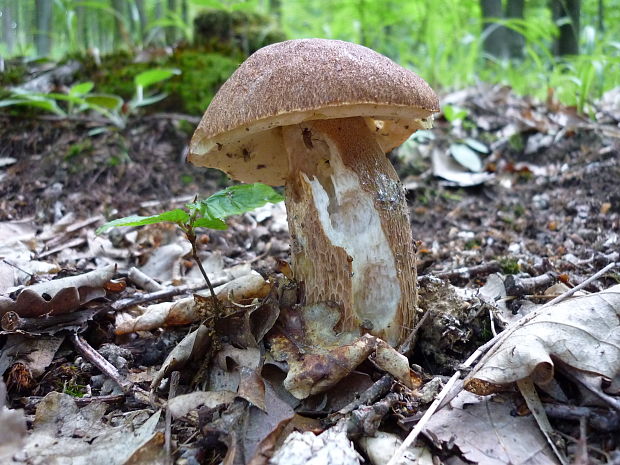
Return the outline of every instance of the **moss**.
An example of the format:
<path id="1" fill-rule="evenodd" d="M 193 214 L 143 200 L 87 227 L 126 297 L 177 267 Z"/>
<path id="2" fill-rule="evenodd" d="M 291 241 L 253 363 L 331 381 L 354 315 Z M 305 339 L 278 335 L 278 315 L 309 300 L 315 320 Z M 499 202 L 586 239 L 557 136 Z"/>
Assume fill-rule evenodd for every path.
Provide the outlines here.
<path id="1" fill-rule="evenodd" d="M 270 17 L 256 12 L 238 10 L 231 12 L 215 9 L 211 9 L 199 13 L 194 20 L 194 46 L 203 47 L 212 52 L 223 53 L 227 55 L 242 52 L 246 56 L 267 45 L 285 40 L 285 34 Z"/>
<path id="2" fill-rule="evenodd" d="M 241 62 L 241 58 L 232 58 L 213 53 L 203 53 L 193 50 L 181 50 L 173 55 L 170 65 L 182 69 L 182 74 L 170 80 L 163 83 L 163 91 L 169 94 L 168 98 L 161 102 L 169 111 L 176 107 L 176 111 L 182 111 L 189 114 L 201 115 L 204 111 L 223 82 L 231 75 Z"/>
<path id="3" fill-rule="evenodd" d="M 520 272 L 520 266 L 517 259 L 512 257 L 498 257 L 498 261 L 500 265 L 502 273 L 507 275 L 516 274 Z"/>
<path id="4" fill-rule="evenodd" d="M 24 81 L 27 74 L 27 69 L 25 65 L 21 63 L 14 63 L 7 60 L 6 66 L 4 71 L 0 73 L 0 86 L 11 86 L 18 85 Z"/>

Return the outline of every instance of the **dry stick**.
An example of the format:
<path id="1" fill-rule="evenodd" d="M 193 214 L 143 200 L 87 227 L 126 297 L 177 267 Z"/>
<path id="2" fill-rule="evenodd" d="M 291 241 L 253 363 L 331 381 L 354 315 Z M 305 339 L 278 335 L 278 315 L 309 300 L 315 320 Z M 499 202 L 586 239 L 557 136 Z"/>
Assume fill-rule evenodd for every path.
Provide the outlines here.
<path id="1" fill-rule="evenodd" d="M 121 310 L 136 305 L 157 300 L 165 299 L 179 295 L 191 293 L 204 289 L 208 286 L 205 283 L 200 285 L 190 286 L 182 286 L 164 289 L 147 294 L 143 294 L 125 299 L 119 300 L 115 302 L 111 305 L 114 310 Z M 217 286 L 225 284 L 231 280 L 225 276 L 212 281 L 211 284 Z"/>
<path id="2" fill-rule="evenodd" d="M 402 342 L 398 348 L 398 352 L 402 354 L 407 355 L 411 351 L 414 344 L 414 341 L 419 331 L 422 326 L 426 321 L 430 315 L 430 311 L 426 311 L 422 317 L 408 335 L 406 339 Z"/>
<path id="3" fill-rule="evenodd" d="M 132 389 L 133 383 L 123 377 L 113 365 L 109 362 L 80 336 L 76 334 L 71 334 L 70 339 L 76 348 L 85 358 L 99 369 L 104 374 L 115 381 L 121 388 L 124 393 L 128 393 Z"/>
<path id="4" fill-rule="evenodd" d="M 463 371 L 471 366 L 482 354 L 486 353 L 488 355 L 478 363 L 480 364 L 487 360 L 491 350 L 500 344 L 517 329 L 524 325 L 540 314 L 543 309 L 560 302 L 571 296 L 575 293 L 603 275 L 610 270 L 616 267 L 620 266 L 620 262 L 611 263 L 574 288 L 571 289 L 543 305 L 538 309 L 525 316 L 510 326 L 505 330 L 480 347 L 462 364 L 460 369 L 456 371 L 440 392 L 435 400 L 403 442 L 391 458 L 387 465 L 396 465 L 401 461 L 406 450 L 417 438 L 421 431 L 447 395 L 454 384 L 460 377 Z"/>
<path id="5" fill-rule="evenodd" d="M 171 428 L 172 416 L 170 408 L 167 406 L 166 410 L 165 419 L 165 447 L 166 455 L 168 463 L 173 464 L 174 462 L 173 458 L 171 454 L 172 450 L 171 439 Z M 168 398 L 168 402 L 176 396 L 176 391 L 179 383 L 180 373 L 179 371 L 173 371 L 171 375 L 169 393 Z"/>

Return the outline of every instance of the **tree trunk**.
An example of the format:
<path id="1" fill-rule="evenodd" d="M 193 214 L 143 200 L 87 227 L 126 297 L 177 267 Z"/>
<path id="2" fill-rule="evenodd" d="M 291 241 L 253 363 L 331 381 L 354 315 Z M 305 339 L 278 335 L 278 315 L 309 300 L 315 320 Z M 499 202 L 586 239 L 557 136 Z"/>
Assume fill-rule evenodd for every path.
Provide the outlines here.
<path id="1" fill-rule="evenodd" d="M 165 35 L 167 44 L 172 44 L 176 41 L 177 35 L 177 28 L 170 26 L 165 28 Z M 167 10 L 170 15 L 174 15 L 177 10 L 177 4 L 176 0 L 167 0 Z"/>
<path id="2" fill-rule="evenodd" d="M 88 9 L 83 6 L 76 6 L 77 26 L 77 40 L 79 45 L 83 50 L 87 50 L 91 45 L 91 37 L 89 33 L 88 20 Z"/>
<path id="3" fill-rule="evenodd" d="M 604 0 L 598 0 L 597 19 L 597 25 L 598 31 L 602 33 L 605 31 L 604 20 Z"/>
<path id="4" fill-rule="evenodd" d="M 12 54 L 15 43 L 16 28 L 15 22 L 13 18 L 13 8 L 12 0 L 5 0 L 3 5 L 2 16 L 2 41 L 6 46 L 8 55 Z"/>
<path id="5" fill-rule="evenodd" d="M 275 19 L 279 26 L 281 24 L 282 14 L 282 0 L 269 0 L 269 12 L 271 16 Z"/>
<path id="6" fill-rule="evenodd" d="M 35 25 L 34 39 L 37 55 L 40 56 L 45 56 L 49 55 L 51 49 L 52 31 L 53 0 L 36 0 L 35 7 Z"/>
<path id="7" fill-rule="evenodd" d="M 483 18 L 483 33 L 484 37 L 483 44 L 483 50 L 488 55 L 497 58 L 503 58 L 507 56 L 506 39 L 506 28 L 497 23 L 489 20 L 503 17 L 502 4 L 501 0 L 480 0 L 481 11 Z"/>
<path id="8" fill-rule="evenodd" d="M 559 36 L 556 42 L 554 53 L 559 56 L 570 55 L 579 55 L 579 39 L 580 17 L 580 0 L 551 0 L 551 8 L 554 21 L 559 25 Z"/>
<path id="9" fill-rule="evenodd" d="M 508 50 L 508 54 L 510 58 L 523 58 L 523 51 L 525 43 L 525 39 L 522 34 L 515 30 L 510 28 L 506 28 L 506 43 Z M 517 19 L 524 20 L 524 14 L 525 0 L 508 0 L 506 7 L 506 18 L 511 19 Z"/>
<path id="10" fill-rule="evenodd" d="M 140 42 L 143 46 L 144 43 L 147 20 L 146 11 L 145 9 L 144 0 L 136 0 L 135 3 L 139 19 L 139 34 Z"/>
<path id="11" fill-rule="evenodd" d="M 112 6 L 115 11 L 114 22 L 115 25 L 113 39 L 113 47 L 116 49 L 129 42 L 129 38 L 122 19 L 126 18 L 125 11 L 126 4 L 124 0 L 112 0 Z"/>
<path id="12" fill-rule="evenodd" d="M 189 12 L 188 1 L 186 0 L 181 0 L 181 16 L 183 21 L 185 25 L 189 24 Z"/>

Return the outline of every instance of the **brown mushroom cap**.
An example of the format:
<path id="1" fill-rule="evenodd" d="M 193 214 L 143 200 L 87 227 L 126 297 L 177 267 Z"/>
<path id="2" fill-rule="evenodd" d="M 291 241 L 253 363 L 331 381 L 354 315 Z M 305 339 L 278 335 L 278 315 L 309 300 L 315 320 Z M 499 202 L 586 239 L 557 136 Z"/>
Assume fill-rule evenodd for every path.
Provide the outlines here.
<path id="1" fill-rule="evenodd" d="M 262 48 L 247 59 L 220 89 L 206 111 L 191 141 L 189 161 L 197 165 L 218 168 L 234 178 L 246 182 L 262 182 L 274 185 L 283 185 L 288 172 L 288 163 L 279 127 L 300 123 L 304 121 L 362 116 L 376 135 L 377 141 L 385 152 L 399 145 L 416 130 L 430 126 L 428 120 L 439 108 L 437 96 L 423 79 L 384 56 L 368 48 L 344 41 L 320 39 L 302 39 L 282 42 Z"/>

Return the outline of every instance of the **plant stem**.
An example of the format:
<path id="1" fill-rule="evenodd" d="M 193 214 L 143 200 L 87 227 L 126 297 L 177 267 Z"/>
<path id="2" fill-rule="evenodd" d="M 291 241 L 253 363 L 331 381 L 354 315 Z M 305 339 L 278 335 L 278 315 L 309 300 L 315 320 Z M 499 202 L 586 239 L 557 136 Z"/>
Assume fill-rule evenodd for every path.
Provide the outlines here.
<path id="1" fill-rule="evenodd" d="M 211 296 L 213 300 L 213 304 L 218 312 L 219 313 L 220 308 L 220 304 L 214 291 L 214 289 L 204 269 L 202 262 L 197 253 L 196 236 L 193 226 L 194 216 L 191 217 L 189 224 L 182 226 L 187 238 L 190 243 L 192 247 L 192 256 L 194 260 L 197 264 L 210 292 Z"/>

